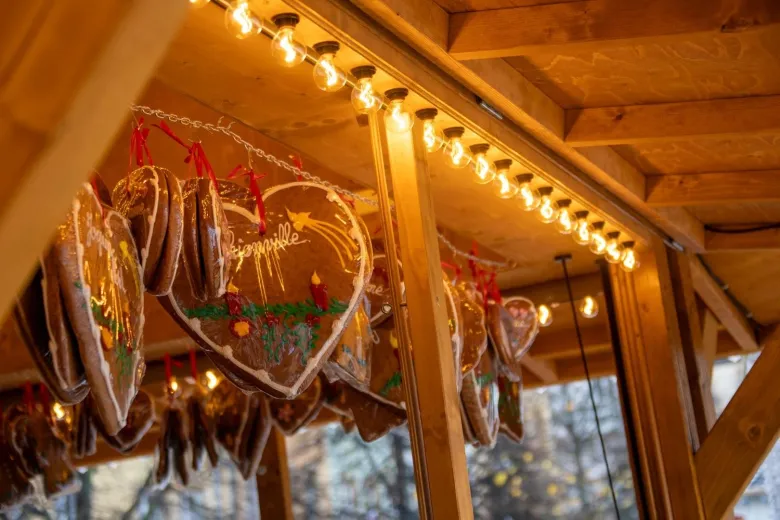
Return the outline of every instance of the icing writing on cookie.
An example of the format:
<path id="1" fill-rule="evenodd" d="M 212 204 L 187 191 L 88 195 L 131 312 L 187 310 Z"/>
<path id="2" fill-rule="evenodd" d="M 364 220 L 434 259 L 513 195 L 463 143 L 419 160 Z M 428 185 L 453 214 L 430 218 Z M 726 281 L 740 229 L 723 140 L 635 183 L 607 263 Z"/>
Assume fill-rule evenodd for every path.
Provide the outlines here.
<path id="1" fill-rule="evenodd" d="M 307 228 L 320 235 L 333 247 L 337 254 L 342 267 L 346 267 L 346 261 L 353 261 L 358 250 L 358 246 L 350 235 L 341 228 L 328 222 L 311 218 L 311 212 L 302 212 L 296 213 L 286 209 L 288 217 L 297 231 L 302 231 Z"/>

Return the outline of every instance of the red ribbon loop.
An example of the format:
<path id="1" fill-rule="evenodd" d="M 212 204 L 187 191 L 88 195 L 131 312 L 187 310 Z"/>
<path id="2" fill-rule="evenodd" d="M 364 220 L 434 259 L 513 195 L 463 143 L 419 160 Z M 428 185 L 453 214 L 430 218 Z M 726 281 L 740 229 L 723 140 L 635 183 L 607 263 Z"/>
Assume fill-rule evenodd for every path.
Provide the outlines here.
<path id="1" fill-rule="evenodd" d="M 196 142 L 189 146 L 180 138 L 174 132 L 163 120 L 159 125 L 154 125 L 176 142 L 185 148 L 189 153 L 183 162 L 195 167 L 197 177 L 202 178 L 206 173 L 214 185 L 215 189 L 217 188 L 217 179 L 214 171 L 206 156 L 203 148 L 201 142 Z"/>
<path id="2" fill-rule="evenodd" d="M 303 171 L 303 166 L 302 161 L 300 157 L 295 155 L 290 155 L 289 157 L 293 162 L 295 166 L 298 170 L 298 172 L 296 175 L 296 179 L 300 182 L 304 180 L 303 174 L 299 173 Z"/>
<path id="3" fill-rule="evenodd" d="M 137 125 L 133 127 L 131 134 L 130 141 L 128 168 L 128 173 L 132 167 L 133 156 L 135 156 L 136 165 L 139 167 L 144 166 L 144 154 L 147 156 L 149 165 L 153 165 L 153 161 L 147 144 L 147 140 L 150 130 L 149 128 L 143 128 L 144 118 L 140 117 Z"/>
<path id="4" fill-rule="evenodd" d="M 451 270 L 454 274 L 454 278 L 453 282 L 457 282 L 459 279 L 461 275 L 462 270 L 461 269 L 457 264 L 450 264 L 445 262 L 441 262 L 441 266 L 443 269 L 447 269 Z"/>
<path id="5" fill-rule="evenodd" d="M 39 393 L 39 399 L 43 407 L 44 412 L 48 414 L 50 413 L 50 396 L 47 387 L 41 382 L 38 389 Z"/>
<path id="6" fill-rule="evenodd" d="M 243 165 L 239 164 L 228 175 L 227 179 L 232 179 L 240 175 L 248 177 L 249 179 L 250 190 L 255 197 L 259 219 L 258 230 L 261 236 L 265 234 L 267 230 L 266 216 L 266 212 L 261 191 L 257 182 L 258 180 L 262 179 L 266 176 L 265 174 L 259 175 L 255 173 L 253 169 L 244 167 Z"/>

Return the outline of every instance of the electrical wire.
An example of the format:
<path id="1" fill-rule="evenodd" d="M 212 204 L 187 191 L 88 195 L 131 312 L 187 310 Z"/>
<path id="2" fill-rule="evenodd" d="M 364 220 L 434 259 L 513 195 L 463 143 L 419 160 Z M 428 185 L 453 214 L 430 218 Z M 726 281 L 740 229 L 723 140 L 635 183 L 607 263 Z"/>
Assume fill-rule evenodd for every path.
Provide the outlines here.
<path id="1" fill-rule="evenodd" d="M 576 334 L 586 378 L 588 386 L 590 399 L 595 419 L 595 421 L 605 465 L 613 503 L 617 519 L 620 520 L 620 513 L 610 466 L 597 408 L 591 377 L 589 370 L 579 323 L 567 266 L 566 261 L 572 258 L 570 255 L 560 255 L 555 258 L 562 266 L 569 301 L 571 307 Z"/>
<path id="2" fill-rule="evenodd" d="M 774 222 L 776 223 L 771 223 L 745 227 L 725 227 L 708 224 L 704 226 L 705 230 L 713 233 L 724 234 L 745 234 L 775 229 L 780 229 L 780 222 Z"/>

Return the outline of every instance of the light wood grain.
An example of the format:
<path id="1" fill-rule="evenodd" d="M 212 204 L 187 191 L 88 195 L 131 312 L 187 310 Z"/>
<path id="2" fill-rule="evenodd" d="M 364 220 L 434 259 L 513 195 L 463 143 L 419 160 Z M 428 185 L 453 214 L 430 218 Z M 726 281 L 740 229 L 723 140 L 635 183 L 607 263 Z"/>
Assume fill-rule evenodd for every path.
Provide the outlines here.
<path id="1" fill-rule="evenodd" d="M 767 341 L 761 354 L 747 375 L 696 455 L 695 460 L 703 502 L 708 519 L 719 519 L 736 504 L 766 455 L 773 447 L 780 432 L 780 387 L 777 383 L 777 371 L 780 366 L 780 330 L 776 329 Z"/>
<path id="2" fill-rule="evenodd" d="M 768 170 L 764 171 L 745 171 L 705 173 L 682 175 L 650 175 L 647 180 L 647 203 L 656 206 L 683 206 L 742 203 L 751 202 L 780 202 L 780 170 Z"/>
<path id="3" fill-rule="evenodd" d="M 780 250 L 780 229 L 767 229 L 747 233 L 737 234 L 728 234 L 706 231 L 705 240 L 706 249 L 713 252 L 722 251 L 740 251 L 747 252 Z"/>
<path id="4" fill-rule="evenodd" d="M 273 427 L 272 431 L 264 450 L 256 479 L 259 505 L 261 518 L 269 518 L 283 520 L 293 520 L 291 486 L 285 436 L 278 428 Z"/>

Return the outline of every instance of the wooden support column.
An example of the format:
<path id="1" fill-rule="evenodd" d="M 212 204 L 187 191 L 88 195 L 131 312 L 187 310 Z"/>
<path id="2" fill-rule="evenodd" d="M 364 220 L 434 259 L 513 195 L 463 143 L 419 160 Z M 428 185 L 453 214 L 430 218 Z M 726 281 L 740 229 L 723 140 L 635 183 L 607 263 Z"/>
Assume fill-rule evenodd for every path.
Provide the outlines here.
<path id="1" fill-rule="evenodd" d="M 285 437 L 279 429 L 274 427 L 267 443 L 262 457 L 260 469 L 256 478 L 260 511 L 260 518 L 278 520 L 293 520 L 291 489 Z"/>
<path id="2" fill-rule="evenodd" d="M 409 415 L 416 414 L 421 426 L 423 451 L 422 460 L 427 478 L 428 518 L 443 519 L 469 519 L 473 516 L 460 413 L 460 398 L 455 385 L 454 364 L 445 305 L 443 280 L 426 153 L 423 143 L 422 123 L 418 120 L 410 132 L 386 134 L 387 146 L 399 232 L 399 242 L 403 266 L 406 308 L 413 356 L 413 373 L 403 372 L 404 381 L 415 380 L 419 410 L 407 409 Z"/>
<path id="3" fill-rule="evenodd" d="M 631 275 L 613 265 L 609 267 L 608 285 L 605 289 L 614 319 L 612 330 L 617 332 L 616 345 L 616 358 L 625 408 L 629 411 L 626 418 L 633 446 L 635 450 L 637 494 L 649 518 L 694 520 L 704 518 L 694 464 L 688 424 L 681 394 L 681 379 L 685 378 L 680 327 L 676 312 L 675 293 L 666 248 L 659 239 L 650 241 L 650 247 L 641 253 L 642 265 Z"/>

